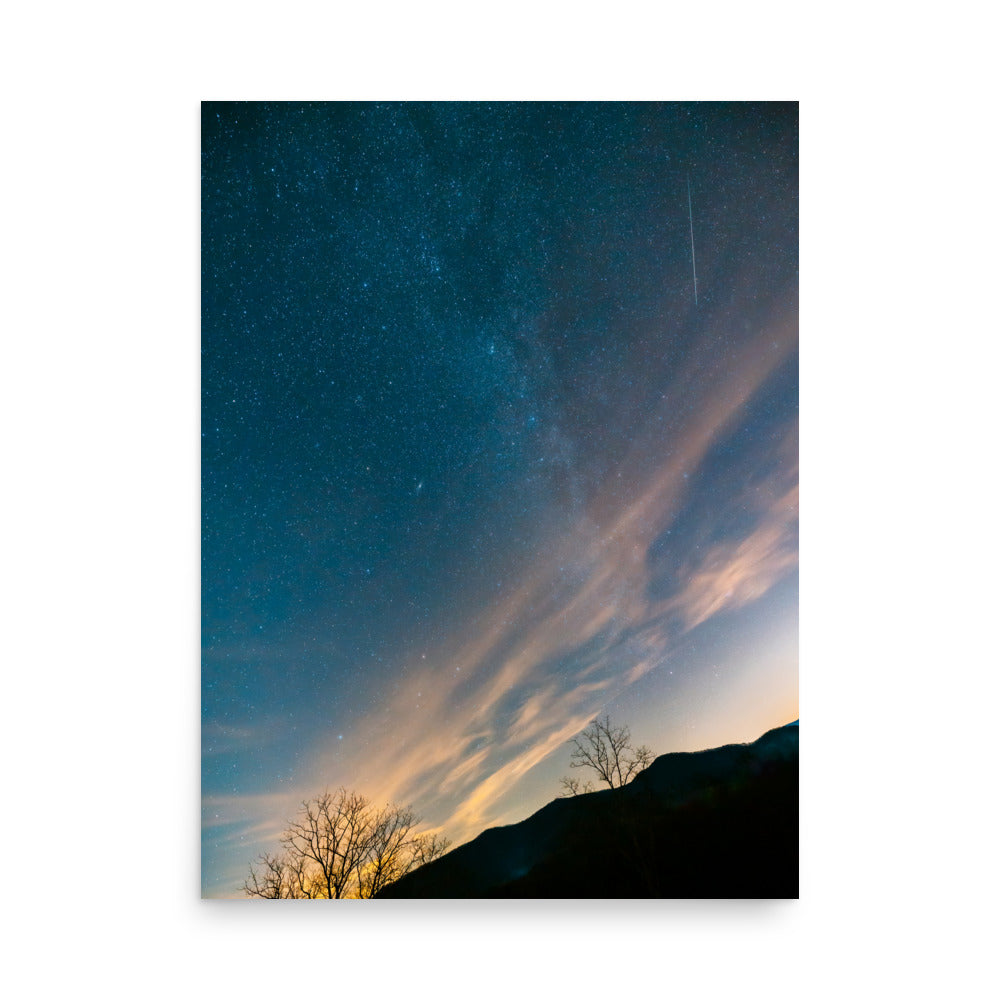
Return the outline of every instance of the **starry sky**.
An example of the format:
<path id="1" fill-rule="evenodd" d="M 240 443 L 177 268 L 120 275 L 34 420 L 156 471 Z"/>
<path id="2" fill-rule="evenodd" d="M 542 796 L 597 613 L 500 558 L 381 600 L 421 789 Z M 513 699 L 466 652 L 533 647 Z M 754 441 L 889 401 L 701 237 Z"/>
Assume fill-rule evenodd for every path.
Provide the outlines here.
<path id="1" fill-rule="evenodd" d="M 488 826 L 520 820 L 559 794 L 571 737 L 605 711 L 659 754 L 746 740 L 798 717 L 798 111 L 795 103 L 206 103 L 202 105 L 202 892 L 207 897 L 237 896 L 251 860 L 270 849 L 302 799 L 339 784 L 417 809 L 427 825 L 461 843 Z"/>

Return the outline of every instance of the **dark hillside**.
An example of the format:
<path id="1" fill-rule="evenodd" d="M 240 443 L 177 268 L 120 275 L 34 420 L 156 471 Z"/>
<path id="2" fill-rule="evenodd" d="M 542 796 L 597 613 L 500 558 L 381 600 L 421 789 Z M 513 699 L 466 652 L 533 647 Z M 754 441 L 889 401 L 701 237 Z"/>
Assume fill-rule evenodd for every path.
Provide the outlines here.
<path id="1" fill-rule="evenodd" d="M 472 841 L 384 889 L 380 898 L 446 898 L 527 897 L 531 898 L 742 897 L 792 898 L 798 896 L 798 724 L 769 731 L 752 744 L 735 744 L 696 753 L 677 753 L 660 756 L 626 788 L 555 800 L 521 823 L 489 829 Z"/>

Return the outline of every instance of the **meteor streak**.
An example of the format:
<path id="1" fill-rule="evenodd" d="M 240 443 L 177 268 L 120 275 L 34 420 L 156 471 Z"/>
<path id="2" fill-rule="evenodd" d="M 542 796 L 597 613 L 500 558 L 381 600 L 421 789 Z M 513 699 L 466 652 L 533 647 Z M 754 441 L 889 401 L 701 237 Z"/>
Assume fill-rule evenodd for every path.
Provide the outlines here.
<path id="1" fill-rule="evenodd" d="M 692 265 L 694 284 L 694 296 L 696 307 L 698 303 L 697 290 L 697 280 L 695 264 L 693 229 L 693 217 L 691 203 L 690 177 L 688 175 L 687 180 L 687 188 L 689 208 L 689 220 L 691 243 Z"/>

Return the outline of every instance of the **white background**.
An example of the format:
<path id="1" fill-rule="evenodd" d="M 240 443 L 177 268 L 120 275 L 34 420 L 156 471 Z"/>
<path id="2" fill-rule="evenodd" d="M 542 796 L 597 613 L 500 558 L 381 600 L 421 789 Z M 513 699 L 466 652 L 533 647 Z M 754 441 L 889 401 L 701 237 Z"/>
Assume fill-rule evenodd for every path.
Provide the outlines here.
<path id="1" fill-rule="evenodd" d="M 3 43 L 3 357 L 3 538 L 6 978 L 17 996 L 270 996 L 344 992 L 406 997 L 655 995 L 692 997 L 982 995 L 995 977 L 987 964 L 997 887 L 994 749 L 997 596 L 996 217 L 992 38 L 973 3 L 951 3 L 947 17 L 898 4 L 717 3 L 712 5 L 517 3 L 491 7 L 462 4 L 374 4 L 346 10 L 333 3 L 41 4 L 6 11 Z M 199 102 L 204 99 L 540 99 L 799 100 L 801 120 L 802 566 L 802 897 L 800 901 L 409 903 L 326 907 L 198 900 L 199 332 Z"/>

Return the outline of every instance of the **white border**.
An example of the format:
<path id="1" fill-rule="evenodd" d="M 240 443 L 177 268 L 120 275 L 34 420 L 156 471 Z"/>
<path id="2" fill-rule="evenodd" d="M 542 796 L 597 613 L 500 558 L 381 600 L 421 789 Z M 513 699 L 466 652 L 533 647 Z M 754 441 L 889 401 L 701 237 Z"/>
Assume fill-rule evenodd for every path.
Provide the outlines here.
<path id="1" fill-rule="evenodd" d="M 980 145 L 990 123 L 987 38 L 972 6 L 959 4 L 946 24 L 891 4 L 846 4 L 814 24 L 800 4 L 714 4 L 700 13 L 642 5 L 507 4 L 470 13 L 469 4 L 385 5 L 359 13 L 328 4 L 213 3 L 166 8 L 58 3 L 8 12 L 4 170 L 7 299 L 2 405 L 8 458 L 5 605 L 12 626 L 7 673 L 8 851 L 14 882 L 6 896 L 16 915 L 10 975 L 55 996 L 91 981 L 108 997 L 220 993 L 270 997 L 323 985 L 451 996 L 654 989 L 691 996 L 762 996 L 790 988 L 832 997 L 934 988 L 964 995 L 985 972 L 988 884 L 997 871 L 982 808 L 994 781 L 975 772 L 995 688 L 992 672 L 955 673 L 996 655 L 975 627 L 995 615 L 995 588 L 983 573 L 996 559 L 995 489 L 980 473 L 994 462 L 993 334 L 985 334 L 976 299 L 995 281 L 984 244 L 996 220 L 992 158 Z M 197 539 L 198 535 L 197 134 L 200 99 L 352 98 L 798 99 L 802 102 L 803 222 L 803 898 L 800 902 L 415 904 L 342 911 L 202 902 L 197 899 Z"/>

